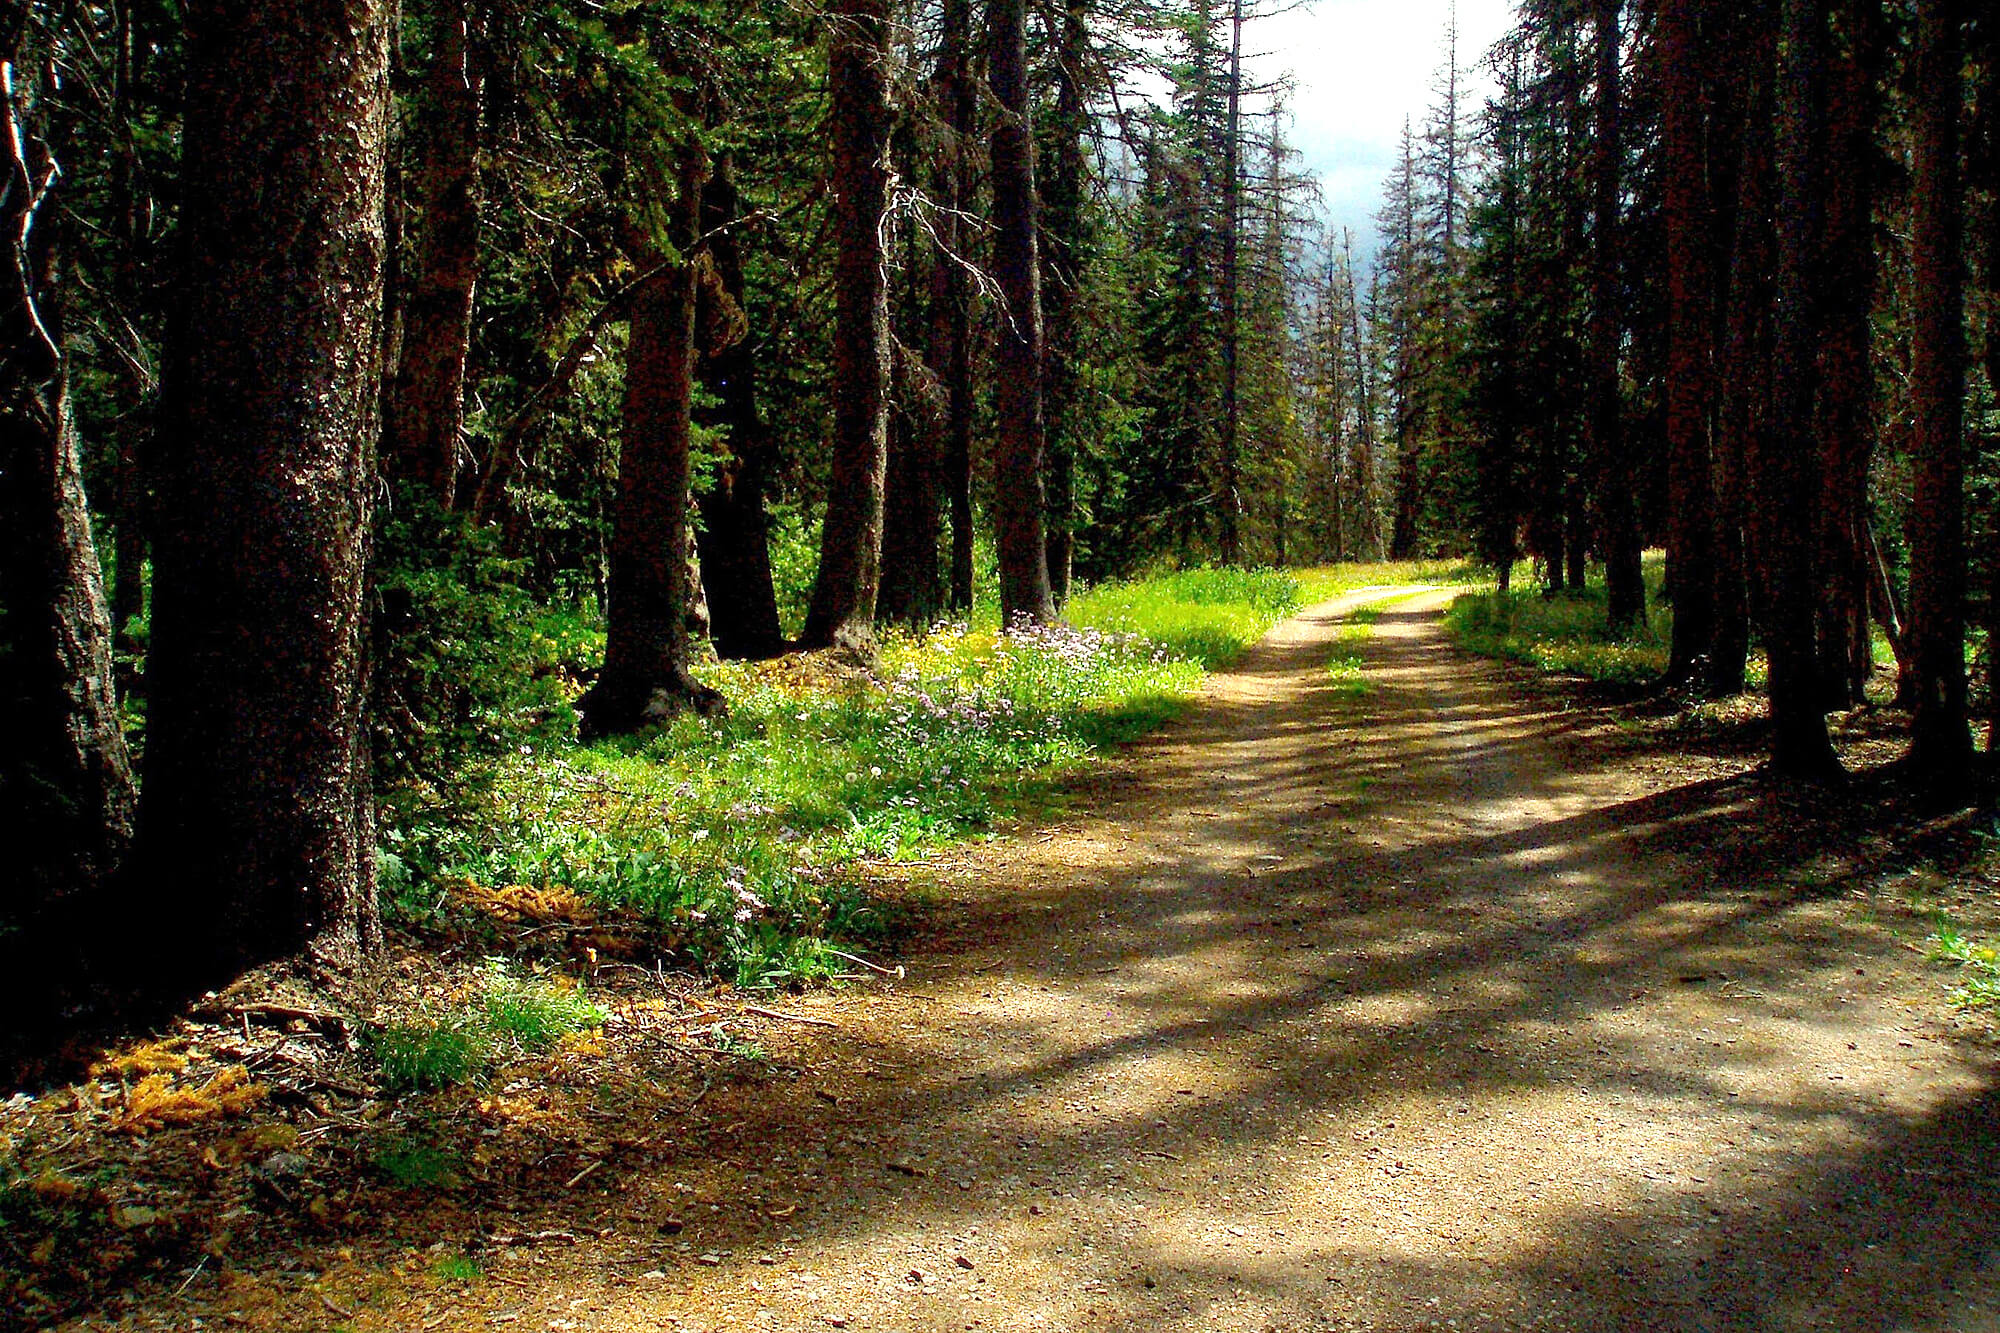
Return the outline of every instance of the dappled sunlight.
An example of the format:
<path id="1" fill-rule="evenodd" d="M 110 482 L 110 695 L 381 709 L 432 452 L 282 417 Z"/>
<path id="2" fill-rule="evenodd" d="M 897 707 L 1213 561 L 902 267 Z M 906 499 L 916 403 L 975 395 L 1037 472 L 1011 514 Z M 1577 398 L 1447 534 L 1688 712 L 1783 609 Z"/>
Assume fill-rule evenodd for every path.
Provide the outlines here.
<path id="1" fill-rule="evenodd" d="M 1444 648 L 1422 609 L 1386 611 L 1358 647 L 1367 676 L 1395 675 L 1362 698 L 1333 698 L 1317 685 L 1325 642 L 1277 635 L 1189 717 L 1104 775 L 1090 821 L 1009 841 L 941 867 L 951 929 L 930 969 L 844 1011 L 845 1032 L 802 1040 L 765 1078 L 715 1086 L 693 1115 L 668 1116 L 677 1144 L 598 1173 L 595 1198 L 504 1221 L 511 1233 L 564 1233 L 566 1286 L 545 1289 L 537 1250 L 488 1246 L 491 1279 L 436 1301 L 435 1328 L 728 1329 L 1576 1328 L 1887 1329 L 1950 1305 L 1953 1284 L 1983 1280 L 2000 1193 L 1986 1160 L 2000 1124 L 1988 1071 L 1942 1044 L 1883 968 L 1895 942 L 1826 893 L 1833 861 L 1739 840 L 1759 796 L 1727 777 L 1664 784 L 1619 761 L 1570 713 L 1526 697 Z M 1854 1304 L 1861 1272 L 1880 1295 L 1879 1311 Z M 1700 860 L 1718 847 L 1733 858 L 1725 875 Z"/>

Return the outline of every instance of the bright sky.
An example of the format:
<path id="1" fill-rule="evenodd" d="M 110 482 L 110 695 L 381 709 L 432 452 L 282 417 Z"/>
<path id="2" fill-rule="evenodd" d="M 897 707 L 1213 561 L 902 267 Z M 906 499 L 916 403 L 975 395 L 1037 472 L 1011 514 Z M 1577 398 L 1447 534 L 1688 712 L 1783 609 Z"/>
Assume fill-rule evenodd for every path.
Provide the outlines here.
<path id="1" fill-rule="evenodd" d="M 1246 63 L 1260 82 L 1289 72 L 1292 82 L 1290 143 L 1301 152 L 1304 167 L 1320 179 L 1326 213 L 1335 226 L 1353 227 L 1357 252 L 1375 250 L 1373 215 L 1380 203 L 1382 182 L 1395 164 L 1404 118 L 1419 127 L 1434 99 L 1434 90 L 1444 66 L 1444 39 L 1453 0 L 1312 0 L 1302 7 L 1245 25 Z M 1472 70 L 1482 66 L 1485 53 L 1512 25 L 1514 0 L 1456 0 L 1460 65 Z M 1483 103 L 1487 82 L 1475 74 L 1469 111 Z"/>

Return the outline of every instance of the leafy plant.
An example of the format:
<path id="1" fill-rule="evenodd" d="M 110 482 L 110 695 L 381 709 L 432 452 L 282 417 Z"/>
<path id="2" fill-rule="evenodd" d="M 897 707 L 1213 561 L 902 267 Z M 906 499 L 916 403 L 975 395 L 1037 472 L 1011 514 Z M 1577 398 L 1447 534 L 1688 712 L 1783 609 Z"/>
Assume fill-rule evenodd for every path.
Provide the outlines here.
<path id="1" fill-rule="evenodd" d="M 481 1077 L 493 1064 L 510 1057 L 547 1051 L 568 1034 L 601 1024 L 606 1015 L 577 991 L 555 982 L 541 984 L 518 976 L 497 961 L 488 968 L 475 998 L 436 1015 L 389 1025 L 376 1039 L 375 1052 L 386 1085 L 394 1091 L 419 1091 L 446 1088 Z"/>
<path id="2" fill-rule="evenodd" d="M 459 1163 L 457 1156 L 434 1142 L 414 1136 L 398 1135 L 385 1142 L 371 1158 L 371 1166 L 393 1187 L 408 1189 L 438 1189 L 457 1184 Z"/>
<path id="3" fill-rule="evenodd" d="M 1961 1008 L 2000 1011 L 2000 951 L 1970 939 L 1953 923 L 1940 917 L 1931 940 L 1930 957 L 1934 960 L 1955 964 L 1962 969 L 1963 980 L 1953 996 Z"/>

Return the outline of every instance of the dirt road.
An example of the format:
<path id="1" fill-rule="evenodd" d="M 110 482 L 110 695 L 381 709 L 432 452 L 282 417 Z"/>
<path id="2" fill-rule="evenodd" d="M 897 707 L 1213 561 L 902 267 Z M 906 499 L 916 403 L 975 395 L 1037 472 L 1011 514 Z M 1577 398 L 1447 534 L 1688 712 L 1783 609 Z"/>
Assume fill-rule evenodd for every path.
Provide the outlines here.
<path id="1" fill-rule="evenodd" d="M 1363 643 L 1365 694 L 1327 674 L 1341 618 L 1365 593 L 1281 625 L 1181 723 L 1134 749 L 1080 797 L 1066 826 L 977 848 L 944 870 L 950 934 L 915 952 L 911 981 L 868 996 L 806 998 L 797 1011 L 835 1016 L 842 1032 L 801 1031 L 813 1074 L 714 1094 L 702 1154 L 603 1181 L 604 1234 L 569 1248 L 496 1252 L 489 1281 L 437 1303 L 436 1327 L 551 1329 L 1953 1329 L 2000 1329 L 2000 1104 L 1991 1070 L 1941 1035 L 1939 978 L 1897 936 L 1900 920 L 1843 888 L 1834 866 L 1768 854 L 1739 819 L 1754 787 L 1727 772 L 1666 771 L 1587 731 L 1552 696 L 1449 649 L 1435 620 L 1440 595 L 1392 602 Z M 639 1221 L 666 1208 L 686 1230 L 664 1238 Z"/>

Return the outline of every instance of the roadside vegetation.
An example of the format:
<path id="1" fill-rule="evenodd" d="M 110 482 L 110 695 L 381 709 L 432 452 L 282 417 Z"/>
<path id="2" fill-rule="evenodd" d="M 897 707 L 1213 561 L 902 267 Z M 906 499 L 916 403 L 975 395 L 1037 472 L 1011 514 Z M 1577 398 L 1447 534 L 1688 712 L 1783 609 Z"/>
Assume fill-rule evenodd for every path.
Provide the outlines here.
<path id="1" fill-rule="evenodd" d="M 1303 606 L 1367 586 L 1470 580 L 1466 566 L 1342 565 L 1306 571 L 1193 569 L 1100 585 L 1073 598 L 1064 624 L 1002 631 L 991 608 L 920 635 L 890 635 L 871 670 L 822 655 L 760 663 L 708 663 L 700 672 L 730 703 L 725 718 L 688 715 L 650 733 L 582 746 L 566 739 L 581 663 L 597 660 L 601 632 L 586 617 L 543 618 L 519 638 L 518 705 L 487 710 L 488 742 L 461 749 L 457 767 L 392 793 L 400 816 L 384 830 L 381 875 L 392 918 L 407 929 L 478 939 L 492 922 L 559 922 L 592 931 L 602 952 L 664 957 L 751 990 L 811 984 L 854 972 L 856 956 L 884 940 L 901 908 L 869 893 L 861 865 L 915 861 L 1036 807 L 1062 777 L 1110 746 L 1136 738 L 1179 713 L 1209 671 L 1224 668 L 1274 624 Z M 434 1041 L 452 1047 L 463 1034 L 444 1024 Z"/>
<path id="2" fill-rule="evenodd" d="M 1544 671 L 1573 674 L 1608 683 L 1640 684 L 1657 678 L 1667 666 L 1672 634 L 1672 610 L 1658 599 L 1664 574 L 1664 556 L 1650 551 L 1643 562 L 1648 611 L 1645 621 L 1622 633 L 1609 628 L 1606 590 L 1602 581 L 1551 595 L 1536 586 L 1517 587 L 1503 593 L 1493 589 L 1469 593 L 1455 600 L 1446 617 L 1447 628 L 1461 646 L 1478 654 L 1519 662 Z"/>

